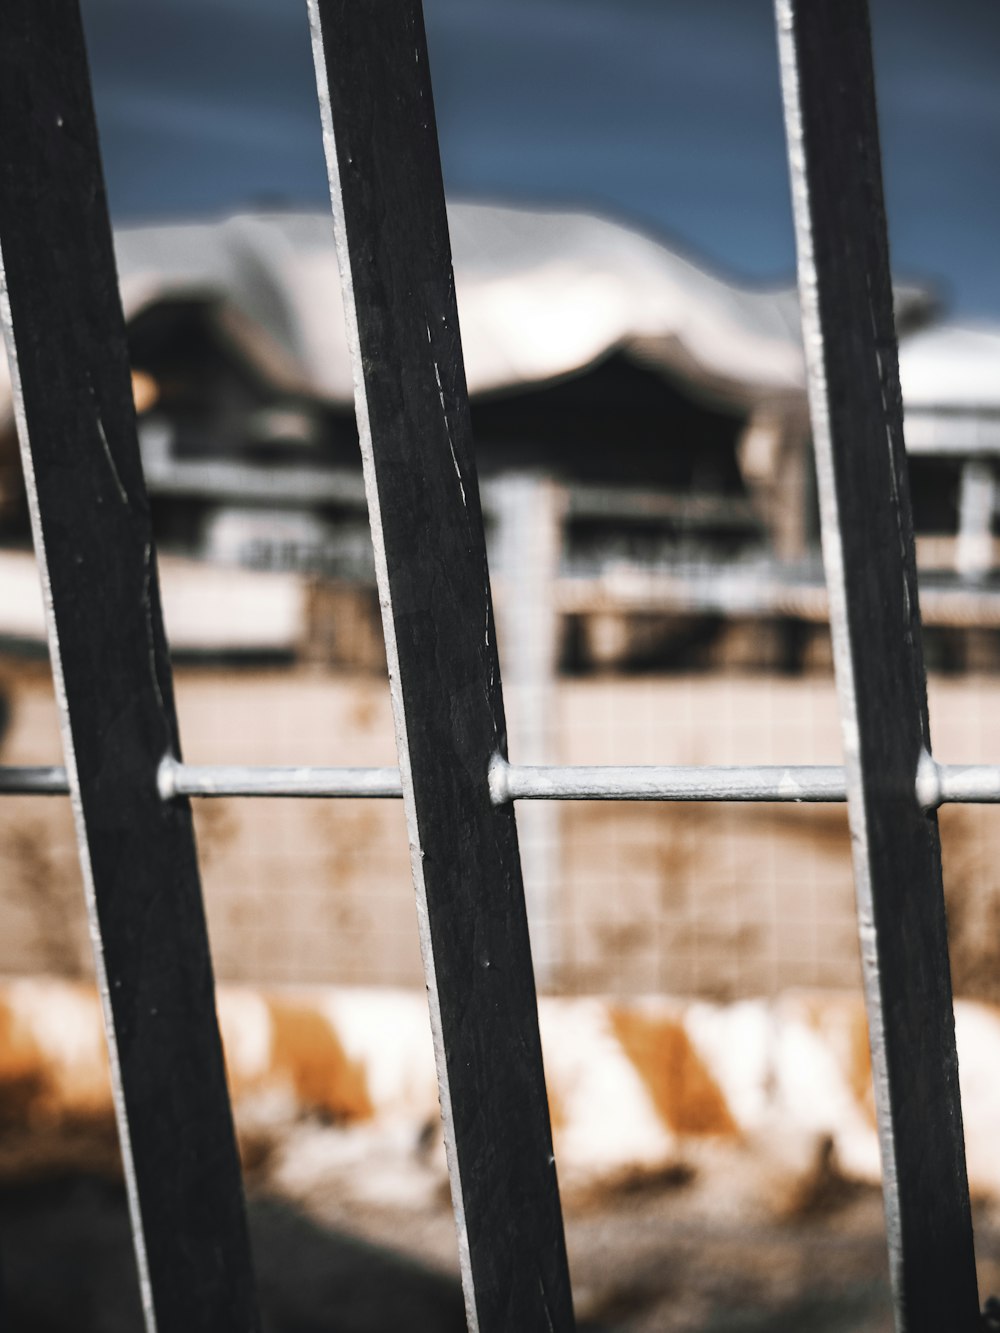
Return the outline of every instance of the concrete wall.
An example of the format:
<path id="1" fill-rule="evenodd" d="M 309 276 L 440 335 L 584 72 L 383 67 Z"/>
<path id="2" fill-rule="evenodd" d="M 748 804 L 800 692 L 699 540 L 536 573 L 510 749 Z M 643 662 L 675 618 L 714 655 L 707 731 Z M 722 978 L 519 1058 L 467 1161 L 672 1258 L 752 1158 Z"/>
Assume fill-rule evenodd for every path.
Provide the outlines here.
<path id="1" fill-rule="evenodd" d="M 559 806 L 547 937 L 553 945 L 553 987 L 568 991 L 692 993 L 717 998 L 773 993 L 788 985 L 853 985 L 858 968 L 845 812 L 835 807 L 592 804 Z M 231 980 L 421 984 L 404 824 L 399 802 L 225 801 L 198 802 L 196 820 L 217 973 Z M 831 680 L 819 675 L 796 679 L 702 676 L 664 678 L 561 680 L 554 691 L 556 762 L 643 763 L 839 762 L 839 737 Z M 307 668 L 237 672 L 186 667 L 176 675 L 185 756 L 193 762 L 392 764 L 394 751 L 387 686 L 381 678 L 336 676 Z M 91 963 L 67 800 L 15 797 L 0 800 L 0 972 L 86 974 Z M 1000 808 L 947 808 L 942 817 L 954 965 L 959 990 L 1000 999 Z M 938 758 L 951 762 L 995 761 L 1000 754 L 1000 680 L 968 678 L 932 681 L 932 726 Z M 45 663 L 0 662 L 0 688 L 11 706 L 10 724 L 0 747 L 0 763 L 61 762 L 55 712 Z"/>

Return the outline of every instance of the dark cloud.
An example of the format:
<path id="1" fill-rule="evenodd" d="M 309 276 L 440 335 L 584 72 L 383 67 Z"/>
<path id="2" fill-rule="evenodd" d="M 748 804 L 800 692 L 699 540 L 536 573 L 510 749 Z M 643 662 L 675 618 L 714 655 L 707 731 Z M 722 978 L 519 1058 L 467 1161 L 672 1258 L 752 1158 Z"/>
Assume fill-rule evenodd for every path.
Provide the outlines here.
<path id="1" fill-rule="evenodd" d="M 600 208 L 663 232 L 725 269 L 758 281 L 791 275 L 792 241 L 770 0 L 426 0 L 446 178 L 455 192 Z M 84 0 L 113 206 L 121 218 L 217 212 L 263 201 L 324 205 L 326 196 L 304 0 Z M 1000 7 L 986 0 L 872 0 L 895 265 L 905 273 L 938 278 L 961 312 L 1000 315 L 1000 265 L 995 261 L 1000 197 Z"/>

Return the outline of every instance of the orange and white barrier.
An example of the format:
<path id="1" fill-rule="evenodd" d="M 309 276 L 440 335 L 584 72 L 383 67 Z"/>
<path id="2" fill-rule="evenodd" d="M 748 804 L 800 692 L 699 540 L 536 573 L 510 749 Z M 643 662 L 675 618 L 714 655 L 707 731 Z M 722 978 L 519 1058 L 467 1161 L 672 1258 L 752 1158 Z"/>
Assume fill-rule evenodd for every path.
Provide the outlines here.
<path id="1" fill-rule="evenodd" d="M 618 1002 L 596 998 L 542 998 L 539 1009 L 555 1146 L 561 1181 L 570 1191 L 685 1167 L 707 1170 L 713 1161 L 756 1161 L 760 1182 L 778 1179 L 789 1199 L 808 1186 L 820 1160 L 850 1179 L 877 1182 L 879 1164 L 864 1012 L 860 997 L 838 993 L 805 992 L 723 1005 L 661 998 Z M 441 1186 L 445 1166 L 436 1137 L 437 1091 L 425 999 L 417 992 L 326 987 L 278 991 L 222 986 L 218 1002 L 237 1127 L 248 1165 L 261 1164 L 271 1182 L 295 1192 L 348 1172 L 359 1189 L 394 1197 Z M 0 1176 L 65 1166 L 99 1167 L 114 1157 L 113 1111 L 99 1004 L 92 987 L 54 980 L 12 979 L 0 985 Z M 956 1015 L 969 1171 L 974 1194 L 1000 1198 L 1000 1009 L 960 1000 Z"/>

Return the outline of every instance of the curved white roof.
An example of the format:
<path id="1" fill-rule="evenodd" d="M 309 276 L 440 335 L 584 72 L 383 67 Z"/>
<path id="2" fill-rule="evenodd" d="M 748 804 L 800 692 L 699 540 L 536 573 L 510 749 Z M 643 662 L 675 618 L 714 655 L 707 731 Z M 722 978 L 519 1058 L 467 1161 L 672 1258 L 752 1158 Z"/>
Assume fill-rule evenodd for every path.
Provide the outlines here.
<path id="1" fill-rule="evenodd" d="M 982 411 L 1000 411 L 1000 329 L 995 326 L 968 326 L 942 325 L 923 330 L 906 339 L 900 347 L 900 373 L 904 402 L 909 410 Z"/>
<path id="2" fill-rule="evenodd" d="M 468 386 L 473 396 L 566 377 L 618 351 L 683 382 L 710 401 L 746 408 L 759 401 L 803 392 L 804 374 L 797 297 L 793 288 L 758 290 L 738 287 L 710 274 L 658 242 L 623 225 L 591 215 L 457 202 L 448 207 Z M 269 376 L 345 404 L 352 402 L 352 380 L 329 213 L 238 215 L 219 221 L 120 229 L 115 238 L 125 309 L 129 318 L 158 300 L 189 297 L 209 298 L 228 331 Z M 924 311 L 925 296 L 912 290 L 898 294 L 898 304 Z M 0 360 L 0 415 L 9 407 L 9 386 Z"/>
<path id="3" fill-rule="evenodd" d="M 713 396 L 743 400 L 802 386 L 802 359 L 794 292 L 743 291 L 706 273 L 658 243 L 619 224 L 588 215 L 461 203 L 450 205 L 449 218 L 469 392 L 479 394 L 562 377 L 584 368 L 619 348 L 686 379 Z M 152 299 L 188 290 L 216 294 L 271 337 L 312 388 L 335 400 L 351 402 L 352 382 L 330 218 L 326 213 L 235 216 L 220 223 L 130 229 L 117 233 L 116 243 L 124 297 L 130 312 Z"/>

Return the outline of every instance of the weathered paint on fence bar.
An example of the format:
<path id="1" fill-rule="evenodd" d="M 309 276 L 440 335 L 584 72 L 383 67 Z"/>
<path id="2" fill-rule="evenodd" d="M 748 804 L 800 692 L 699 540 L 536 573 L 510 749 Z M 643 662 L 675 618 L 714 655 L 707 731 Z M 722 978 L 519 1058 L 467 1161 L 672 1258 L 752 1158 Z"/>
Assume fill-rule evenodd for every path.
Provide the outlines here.
<path id="1" fill-rule="evenodd" d="M 826 567 L 844 740 L 862 952 L 881 1146 L 892 1281 L 898 1333 L 959 1333 L 979 1327 L 937 823 L 913 796 L 921 755 L 930 749 L 914 550 L 866 0 L 776 0 L 799 260 L 799 274 Z"/>
<path id="2" fill-rule="evenodd" d="M 354 356 L 356 397 L 420 927 L 470 1328 L 484 1332 L 554 1333 L 574 1326 L 543 1073 L 529 941 L 513 809 L 493 806 L 487 777 L 491 757 L 506 748 L 504 713 L 422 14 L 419 0 L 309 0 L 315 57 L 348 328 Z"/>
<path id="3" fill-rule="evenodd" d="M 105 1015 L 147 1327 L 160 1333 L 245 1333 L 258 1327 L 239 1168 L 215 1013 L 213 980 L 188 803 L 164 803 L 157 790 L 157 768 L 165 752 L 177 748 L 177 731 L 147 501 L 140 467 L 126 345 L 79 12 L 75 0 L 5 0 L 0 9 L 0 229 L 4 319 L 36 549 L 46 597 L 50 648 Z"/>

